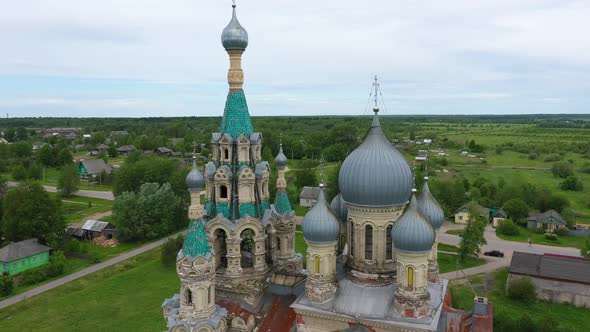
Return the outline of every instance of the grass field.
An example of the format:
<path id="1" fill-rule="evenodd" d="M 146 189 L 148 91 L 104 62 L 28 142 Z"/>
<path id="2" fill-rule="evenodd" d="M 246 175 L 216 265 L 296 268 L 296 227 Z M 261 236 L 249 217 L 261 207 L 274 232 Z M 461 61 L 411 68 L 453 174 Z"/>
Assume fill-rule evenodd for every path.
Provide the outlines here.
<path id="1" fill-rule="evenodd" d="M 442 253 L 438 253 L 438 258 L 439 270 L 440 274 L 455 271 L 457 270 L 457 255 Z M 485 262 L 483 259 L 477 258 L 468 257 L 461 267 L 465 269 L 485 264 Z"/>
<path id="2" fill-rule="evenodd" d="M 85 221 L 90 216 L 99 213 L 107 212 L 112 210 L 113 201 L 87 197 L 75 196 L 67 198 L 62 198 L 62 214 L 63 214 L 67 224 L 79 223 Z M 50 193 L 48 194 L 54 197 L 62 197 L 55 193 Z"/>
<path id="3" fill-rule="evenodd" d="M 34 330 L 51 331 L 161 331 L 165 329 L 165 324 L 160 307 L 164 299 L 172 296 L 179 288 L 179 280 L 174 270 L 162 267 L 160 261 L 160 251 L 155 249 L 109 268 L 79 279 L 65 285 L 4 309 L 0 310 L 0 325 L 3 331 L 30 331 Z"/>
<path id="4" fill-rule="evenodd" d="M 442 243 L 438 243 L 437 248 L 439 251 L 454 252 L 458 252 L 459 248 L 456 246 Z"/>
<path id="5" fill-rule="evenodd" d="M 556 240 L 549 240 L 545 238 L 544 234 L 539 234 L 531 231 L 527 229 L 520 227 L 520 234 L 515 236 L 500 234 L 497 231 L 496 235 L 500 238 L 505 240 L 521 242 L 528 242 L 529 237 L 533 244 L 540 244 L 553 246 L 568 247 L 573 247 L 582 248 L 586 239 L 582 237 L 566 236 L 558 236 Z"/>
<path id="6" fill-rule="evenodd" d="M 587 331 L 590 324 L 590 309 L 579 308 L 566 304 L 559 304 L 540 301 L 536 301 L 531 304 L 525 304 L 508 298 L 505 294 L 505 284 L 509 270 L 506 268 L 499 270 L 493 274 L 493 290 L 485 294 L 477 294 L 480 295 L 486 295 L 493 304 L 495 317 L 509 317 L 515 320 L 520 320 L 525 314 L 538 322 L 548 319 L 558 323 L 563 331 L 580 332 Z M 450 288 L 453 299 L 453 307 L 465 310 L 470 310 L 473 306 L 473 299 L 475 295 L 470 287 L 461 280 L 451 282 Z M 471 284 L 479 283 L 471 277 L 470 280 Z M 483 280 L 481 276 L 477 277 Z"/>

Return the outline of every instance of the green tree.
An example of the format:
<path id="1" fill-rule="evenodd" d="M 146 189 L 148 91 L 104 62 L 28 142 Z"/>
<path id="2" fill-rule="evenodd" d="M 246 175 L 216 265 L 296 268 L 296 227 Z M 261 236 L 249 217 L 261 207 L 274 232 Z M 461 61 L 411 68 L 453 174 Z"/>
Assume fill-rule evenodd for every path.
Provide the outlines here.
<path id="1" fill-rule="evenodd" d="M 4 275 L 4 276 L 0 276 L 0 296 L 2 297 L 7 296 L 11 294 L 14 288 L 14 281 L 11 275 Z"/>
<path id="2" fill-rule="evenodd" d="M 498 234 L 509 235 L 514 236 L 519 235 L 520 231 L 519 227 L 513 222 L 511 220 L 508 219 L 500 221 L 496 227 L 496 231 Z"/>
<path id="3" fill-rule="evenodd" d="M 295 171 L 295 176 L 296 178 L 295 183 L 296 187 L 300 189 L 306 186 L 318 186 L 319 182 L 315 172 L 315 168 L 316 164 L 311 160 L 303 160 L 301 164 L 300 163 L 300 168 Z"/>
<path id="4" fill-rule="evenodd" d="M 37 238 L 40 243 L 55 247 L 59 246 L 64 235 L 65 223 L 61 213 L 61 207 L 60 202 L 52 198 L 38 182 L 23 182 L 16 187 L 9 190 L 4 199 L 3 233 L 7 241 L 19 241 L 31 238 Z"/>
<path id="5" fill-rule="evenodd" d="M 469 218 L 459 245 L 459 261 L 464 262 L 469 257 L 475 257 L 481 252 L 481 246 L 487 243 L 484 235 L 485 227 L 485 222 L 480 215 L 480 211 L 476 204 L 470 204 L 468 210 Z"/>
<path id="6" fill-rule="evenodd" d="M 73 157 L 71 153 L 69 148 L 65 147 L 61 149 L 58 151 L 56 159 L 56 164 L 60 166 L 63 165 L 68 165 L 73 163 Z"/>
<path id="7" fill-rule="evenodd" d="M 178 209 L 180 201 L 177 195 L 175 195 L 169 183 L 161 185 L 157 183 L 146 183 L 140 186 L 139 192 L 125 192 L 116 197 L 113 208 L 113 219 L 119 230 L 119 238 L 124 241 L 147 241 L 156 239 L 169 234 L 181 226 L 185 226 L 186 217 L 179 222 L 178 213 Z"/>
<path id="8" fill-rule="evenodd" d="M 521 278 L 513 279 L 507 288 L 507 294 L 510 298 L 524 302 L 528 303 L 533 302 L 536 298 L 536 288 L 531 279 L 524 277 Z"/>
<path id="9" fill-rule="evenodd" d="M 162 245 L 161 252 L 161 262 L 163 266 L 168 267 L 175 267 L 176 265 L 177 254 L 182 248 L 184 240 L 184 235 L 179 235 L 175 238 L 170 238 Z"/>
<path id="10" fill-rule="evenodd" d="M 588 258 L 590 258 L 590 239 L 586 239 L 584 243 L 584 246 L 580 249 L 581 255 L 582 256 Z"/>
<path id="11" fill-rule="evenodd" d="M 522 199 L 518 198 L 514 198 L 505 202 L 503 206 L 504 211 L 508 214 L 508 217 L 512 219 L 516 222 L 521 222 L 527 218 L 530 210 L 526 203 Z"/>
<path id="12" fill-rule="evenodd" d="M 560 183 L 560 189 L 564 190 L 575 191 L 583 191 L 584 187 L 583 183 L 578 177 L 574 176 L 568 176 L 564 181 Z"/>
<path id="13" fill-rule="evenodd" d="M 555 177 L 566 178 L 569 176 L 573 176 L 574 174 L 574 168 L 572 164 L 570 162 L 566 161 L 559 161 L 555 163 L 554 163 L 551 169 L 551 171 Z"/>
<path id="14" fill-rule="evenodd" d="M 126 160 L 122 167 L 118 170 L 113 181 L 113 191 L 116 196 L 128 191 L 137 192 L 142 184 L 151 182 L 161 184 L 170 183 L 175 193 L 180 197 L 187 197 L 188 193 L 183 177 L 188 173 L 188 168 L 180 168 L 177 160 L 168 158 L 162 158 L 155 156 L 147 156 L 149 157 L 140 156 L 136 159 L 128 160 L 135 154 L 131 154 Z"/>
<path id="15" fill-rule="evenodd" d="M 340 163 L 334 168 L 330 168 L 327 176 L 326 183 L 327 186 L 326 195 L 329 202 L 339 193 L 339 189 L 338 178 L 342 163 Z"/>
<path id="16" fill-rule="evenodd" d="M 53 152 L 49 144 L 45 144 L 39 148 L 37 152 L 37 159 L 42 165 L 46 167 L 50 167 L 54 165 L 55 164 Z"/>
<path id="17" fill-rule="evenodd" d="M 63 197 L 71 197 L 75 192 L 79 190 L 80 179 L 77 172 L 77 168 L 75 164 L 70 164 L 63 167 L 61 176 L 59 180 L 58 187 Z"/>

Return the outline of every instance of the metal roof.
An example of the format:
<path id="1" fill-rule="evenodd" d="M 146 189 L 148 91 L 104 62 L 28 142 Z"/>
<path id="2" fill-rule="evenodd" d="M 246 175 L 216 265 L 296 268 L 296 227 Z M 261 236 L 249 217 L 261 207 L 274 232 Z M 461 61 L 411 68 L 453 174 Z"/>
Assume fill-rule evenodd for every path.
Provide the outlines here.
<path id="1" fill-rule="evenodd" d="M 100 159 L 92 159 L 80 161 L 81 164 L 83 165 L 87 172 L 87 174 L 99 174 L 103 172 L 110 173 L 112 170 L 110 166 L 103 161 L 105 160 L 98 158 Z"/>
<path id="2" fill-rule="evenodd" d="M 535 277 L 539 277 L 557 279 L 590 284 L 590 259 L 586 259 L 578 257 L 544 254 L 545 255 L 520 252 L 517 251 L 513 253 L 509 272 L 528 275 Z"/>
<path id="3" fill-rule="evenodd" d="M 9 262 L 27 257 L 41 253 L 50 251 L 52 248 L 37 243 L 38 239 L 29 239 L 18 242 L 10 243 L 10 244 L 0 249 L 0 262 Z"/>
<path id="4" fill-rule="evenodd" d="M 200 191 L 204 184 L 205 180 L 203 176 L 199 171 L 197 168 L 196 161 L 194 158 L 193 161 L 192 169 L 189 173 L 186 178 L 186 183 L 189 190 L 190 191 Z"/>
<path id="5" fill-rule="evenodd" d="M 345 202 L 342 198 L 340 193 L 333 198 L 333 199 L 330 204 L 330 206 L 338 217 L 340 222 L 346 224 L 347 220 L 348 212 L 348 210 L 345 204 Z"/>
<path id="6" fill-rule="evenodd" d="M 420 212 L 427 218 L 435 229 L 439 229 L 442 225 L 445 217 L 443 209 L 440 206 L 435 198 L 431 193 L 429 189 L 428 183 L 428 179 L 426 176 L 422 192 L 418 198 L 418 207 Z"/>
<path id="7" fill-rule="evenodd" d="M 317 202 L 304 217 L 302 223 L 302 228 L 305 240 L 311 242 L 321 243 L 328 242 L 333 242 L 338 240 L 340 229 L 340 225 L 338 219 L 331 210 L 326 201 L 323 191 L 321 189 Z"/>
<path id="8" fill-rule="evenodd" d="M 539 223 L 554 224 L 560 224 L 567 225 L 567 222 L 563 219 L 559 213 L 554 210 L 549 210 L 542 213 L 535 214 L 528 217 L 527 221 L 531 221 Z"/>
<path id="9" fill-rule="evenodd" d="M 435 232 L 429 221 L 418 211 L 416 197 L 412 196 L 409 206 L 400 218 L 393 226 L 391 231 L 393 241 L 395 248 L 401 251 L 414 252 L 426 252 L 431 250 L 435 240 Z"/>
<path id="10" fill-rule="evenodd" d="M 363 143 L 347 156 L 341 167 L 339 175 L 339 186 L 343 199 L 348 203 L 363 206 L 390 206 L 406 204 L 411 193 L 412 183 L 412 173 L 405 158 L 387 139 L 381 129 L 377 113 L 375 113 L 371 129 Z"/>
<path id="11" fill-rule="evenodd" d="M 280 147 L 279 152 L 276 157 L 275 160 L 275 164 L 278 169 L 282 169 L 285 167 L 286 167 L 288 160 L 286 156 L 283 152 L 282 144 L 280 144 Z"/>
<path id="12" fill-rule="evenodd" d="M 94 220 L 87 220 L 81 228 L 81 229 L 86 230 L 97 232 L 101 232 L 102 231 L 110 225 L 114 227 L 113 225 L 107 222 Z"/>
<path id="13" fill-rule="evenodd" d="M 316 187 L 304 186 L 301 191 L 299 195 L 300 198 L 317 200 L 319 196 L 321 191 L 322 191 L 320 187 Z"/>
<path id="14" fill-rule="evenodd" d="M 232 7 L 232 18 L 228 25 L 224 29 L 221 36 L 222 45 L 226 50 L 235 49 L 239 49 L 243 50 L 247 48 L 248 42 L 248 34 L 246 30 L 241 26 L 237 18 L 236 11 L 236 6 L 235 3 Z"/>

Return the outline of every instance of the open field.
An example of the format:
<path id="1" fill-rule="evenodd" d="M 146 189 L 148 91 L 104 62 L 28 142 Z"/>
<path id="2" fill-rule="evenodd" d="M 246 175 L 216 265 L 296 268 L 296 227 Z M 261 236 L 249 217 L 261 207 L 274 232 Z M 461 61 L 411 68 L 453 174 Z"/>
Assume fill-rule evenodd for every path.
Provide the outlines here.
<path id="1" fill-rule="evenodd" d="M 522 242 L 527 242 L 530 237 L 532 244 L 540 244 L 553 246 L 568 247 L 573 247 L 582 248 L 586 239 L 582 237 L 566 236 L 558 236 L 556 240 L 549 240 L 545 238 L 544 234 L 539 234 L 531 231 L 520 226 L 520 234 L 515 236 L 496 233 L 498 237 L 504 240 Z"/>
<path id="2" fill-rule="evenodd" d="M 438 253 L 438 257 L 439 271 L 441 274 L 449 272 L 456 271 L 457 269 L 457 255 L 442 253 Z M 485 264 L 485 260 L 477 258 L 468 257 L 461 267 L 465 269 Z"/>
<path id="3" fill-rule="evenodd" d="M 160 306 L 164 299 L 178 292 L 179 281 L 174 269 L 168 269 L 161 266 L 159 249 L 155 249 L 146 253 L 72 282 L 4 309 L 0 311 L 0 325 L 4 331 L 28 331 L 32 330 L 55 331 L 87 331 L 91 330 L 114 331 L 162 331 L 165 327 Z"/>
<path id="4" fill-rule="evenodd" d="M 478 290 L 478 295 L 482 296 L 487 296 L 494 306 L 494 330 L 500 332 L 509 331 L 497 325 L 496 320 L 503 320 L 510 319 L 516 322 L 523 320 L 526 315 L 541 325 L 547 324 L 546 328 L 555 328 L 554 324 L 558 324 L 562 331 L 581 332 L 586 331 L 590 323 L 590 309 L 579 308 L 566 304 L 559 304 L 540 301 L 536 301 L 530 304 L 524 304 L 518 301 L 508 298 L 505 294 L 505 284 L 508 273 L 508 269 L 504 268 L 488 275 L 479 275 L 468 278 L 469 283 L 464 279 L 455 280 L 450 282 L 450 288 L 453 299 L 453 307 L 466 310 L 472 309 L 473 303 L 473 299 L 475 295 L 469 285 L 470 284 L 474 286 L 478 289 L 486 289 L 489 285 L 492 288 L 483 292 Z"/>

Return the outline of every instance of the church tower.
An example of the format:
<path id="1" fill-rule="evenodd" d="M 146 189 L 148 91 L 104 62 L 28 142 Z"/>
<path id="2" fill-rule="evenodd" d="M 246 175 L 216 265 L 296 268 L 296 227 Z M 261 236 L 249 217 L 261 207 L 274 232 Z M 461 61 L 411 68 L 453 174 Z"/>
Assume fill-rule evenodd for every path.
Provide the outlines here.
<path id="1" fill-rule="evenodd" d="M 421 194 L 418 197 L 418 205 L 419 211 L 429 220 L 436 233 L 438 231 L 444 222 L 444 212 L 438 203 L 435 197 L 430 192 L 428 184 L 428 176 L 426 176 Z M 428 277 L 430 282 L 436 282 L 439 277 L 439 272 L 437 260 L 438 256 L 438 252 L 437 247 L 438 241 L 434 241 L 429 259 L 428 270 Z"/>

